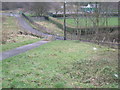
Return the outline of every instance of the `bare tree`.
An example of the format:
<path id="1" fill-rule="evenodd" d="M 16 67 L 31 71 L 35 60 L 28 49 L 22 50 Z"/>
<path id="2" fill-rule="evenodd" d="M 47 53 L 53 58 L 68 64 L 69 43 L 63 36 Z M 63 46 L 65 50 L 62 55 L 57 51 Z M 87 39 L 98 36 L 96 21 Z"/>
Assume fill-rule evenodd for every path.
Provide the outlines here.
<path id="1" fill-rule="evenodd" d="M 23 8 L 25 4 L 26 7 L 27 5 L 27 3 L 23 2 L 2 2 L 2 10 L 13 10 L 19 8 Z"/>
<path id="2" fill-rule="evenodd" d="M 73 16 L 74 22 L 75 22 L 77 31 L 76 32 L 77 36 L 77 40 L 80 40 L 81 32 L 80 28 L 79 30 L 80 26 L 80 18 L 79 14 L 80 10 L 80 3 L 78 2 L 74 3 L 73 2 L 73 7 L 74 7 L 71 12 L 72 14 L 73 12 L 72 18 Z"/>
<path id="3" fill-rule="evenodd" d="M 17 8 L 17 6 L 15 2 L 2 2 L 2 10 L 9 10 Z"/>
<path id="4" fill-rule="evenodd" d="M 37 16 L 41 16 L 46 15 L 50 8 L 50 6 L 49 2 L 35 2 L 31 4 L 31 11 L 33 11 Z"/>
<path id="5" fill-rule="evenodd" d="M 63 5 L 59 2 L 54 2 L 50 5 L 52 5 L 51 9 L 52 7 L 53 11 L 55 11 L 55 14 L 59 14 L 57 13 L 62 11 L 62 10 L 61 6 Z"/>

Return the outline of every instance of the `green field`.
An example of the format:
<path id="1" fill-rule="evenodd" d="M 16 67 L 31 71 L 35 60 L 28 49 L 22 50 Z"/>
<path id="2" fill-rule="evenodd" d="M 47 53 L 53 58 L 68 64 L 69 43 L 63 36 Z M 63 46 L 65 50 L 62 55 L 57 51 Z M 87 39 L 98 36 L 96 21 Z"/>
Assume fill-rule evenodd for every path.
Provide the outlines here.
<path id="1" fill-rule="evenodd" d="M 87 19 L 82 17 L 79 19 L 79 26 L 84 27 L 86 27 L 86 20 L 87 22 L 87 27 L 92 26 L 93 26 L 93 21 L 92 23 L 91 19 L 88 18 Z M 118 18 L 116 17 L 109 17 L 108 20 L 108 26 L 117 26 L 118 24 Z M 70 18 L 67 18 L 66 20 L 67 24 L 74 27 L 74 26 L 78 26 L 77 25 L 74 19 Z M 104 18 L 100 18 L 99 21 L 100 19 L 100 26 L 105 26 L 104 22 Z M 63 21 L 63 19 L 58 19 L 61 21 Z M 94 20 L 96 19 L 92 18 Z"/>
<path id="2" fill-rule="evenodd" d="M 117 50 L 106 47 L 96 45 L 96 44 L 89 43 L 85 43 L 78 41 L 55 41 L 48 43 L 41 46 L 35 49 L 33 49 L 22 54 L 6 59 L 2 61 L 2 87 L 5 88 L 94 88 L 98 87 L 103 88 L 117 88 L 118 86 L 117 80 L 118 78 L 114 76 L 117 74 L 118 64 L 117 66 L 118 59 L 117 55 Z M 96 49 L 98 50 L 93 50 L 94 47 L 98 48 Z"/>

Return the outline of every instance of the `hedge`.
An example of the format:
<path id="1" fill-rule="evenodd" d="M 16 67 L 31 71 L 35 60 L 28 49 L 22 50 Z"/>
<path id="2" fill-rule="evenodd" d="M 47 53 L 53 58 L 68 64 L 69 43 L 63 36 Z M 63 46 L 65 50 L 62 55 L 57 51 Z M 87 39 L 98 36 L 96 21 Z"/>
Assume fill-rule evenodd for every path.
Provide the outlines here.
<path id="1" fill-rule="evenodd" d="M 55 18 L 49 16 L 49 21 L 54 24 L 58 26 L 58 28 L 62 29 L 63 31 L 63 24 L 65 24 L 61 21 Z M 66 28 L 67 31 L 70 32 L 74 32 L 78 30 L 81 30 L 81 34 L 84 34 L 86 29 L 88 28 L 84 29 L 86 28 L 78 28 L 78 29 L 74 27 L 72 27 L 69 25 L 67 25 Z M 87 33 L 91 33 L 91 30 L 93 34 L 94 33 L 93 30 L 94 32 L 93 28 L 89 28 L 89 32 L 88 30 Z"/>

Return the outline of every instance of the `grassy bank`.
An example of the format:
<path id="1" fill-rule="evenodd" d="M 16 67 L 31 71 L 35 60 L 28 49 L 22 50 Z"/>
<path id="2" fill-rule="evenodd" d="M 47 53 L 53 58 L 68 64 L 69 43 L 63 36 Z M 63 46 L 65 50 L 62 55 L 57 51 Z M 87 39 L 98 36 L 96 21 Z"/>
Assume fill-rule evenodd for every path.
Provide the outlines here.
<path id="1" fill-rule="evenodd" d="M 9 50 L 23 45 L 28 44 L 39 41 L 41 39 L 24 33 L 25 32 L 23 28 L 22 29 L 20 25 L 19 27 L 19 24 L 16 18 L 15 17 L 5 16 L 4 16 L 0 18 L 2 18 L 2 28 L 1 32 L 2 32 L 1 38 L 2 38 L 0 41 L 1 45 L 0 48 L 2 48 L 0 51 L 0 52 L 3 51 Z"/>
<path id="2" fill-rule="evenodd" d="M 97 88 L 95 87 L 102 88 L 118 88 L 117 77 L 116 78 L 118 66 L 117 64 L 118 60 L 117 56 L 118 54 L 117 50 L 89 43 L 85 43 L 78 41 L 54 41 L 49 43 L 48 43 L 41 46 L 35 49 L 29 51 L 25 53 L 6 59 L 2 61 L 2 69 L 3 88 L 51 88 L 49 87 L 56 88 L 65 88 L 69 87 L 74 88 Z"/>
<path id="3" fill-rule="evenodd" d="M 63 30 L 59 28 L 54 24 L 51 23 L 47 21 L 36 21 L 36 23 L 48 29 L 49 30 L 44 31 L 47 33 L 59 36 L 63 36 Z"/>

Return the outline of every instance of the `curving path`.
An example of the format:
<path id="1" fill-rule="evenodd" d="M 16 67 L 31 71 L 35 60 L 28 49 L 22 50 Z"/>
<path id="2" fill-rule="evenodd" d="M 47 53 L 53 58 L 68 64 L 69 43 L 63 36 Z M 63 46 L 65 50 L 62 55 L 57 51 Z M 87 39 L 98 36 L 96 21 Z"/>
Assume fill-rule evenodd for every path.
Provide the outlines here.
<path id="1" fill-rule="evenodd" d="M 11 13 L 13 14 L 9 13 L 0 13 L 0 15 L 13 16 L 17 18 L 21 27 L 23 27 L 26 31 L 30 32 L 35 35 L 45 37 L 50 36 L 54 36 L 56 40 L 63 40 L 64 38 L 59 36 L 48 34 L 42 32 L 33 28 L 26 22 L 22 16 L 18 14 L 15 14 Z"/>
<path id="2" fill-rule="evenodd" d="M 22 46 L 11 50 L 0 53 L 0 60 L 3 60 L 10 57 L 18 55 L 18 54 L 23 53 L 27 51 L 37 47 L 46 43 L 51 42 L 49 41 L 41 41 L 34 43 Z M 1 15 L 13 16 L 17 18 L 21 27 L 22 27 L 27 31 L 31 32 L 33 34 L 44 37 L 49 36 L 53 36 L 57 39 L 55 40 L 63 40 L 63 37 L 55 36 L 56 35 L 45 34 L 37 30 L 32 28 L 19 14 L 15 14 L 3 13 L 1 14 L 0 12 L 0 16 Z"/>
<path id="3" fill-rule="evenodd" d="M 23 53 L 27 51 L 42 45 L 49 42 L 50 41 L 38 41 L 38 42 L 26 45 L 20 47 L 7 51 L 0 53 L 1 57 L 0 55 L 0 60 L 3 60 L 10 57 L 15 56 L 21 53 Z"/>
<path id="4" fill-rule="evenodd" d="M 56 40 L 63 40 L 63 37 L 52 35 L 44 33 L 33 28 L 25 21 L 23 17 L 18 14 L 14 14 L 14 15 L 18 20 L 20 25 L 26 30 L 32 33 L 33 34 L 37 35 L 38 36 L 45 37 L 50 36 L 54 36 Z"/>

